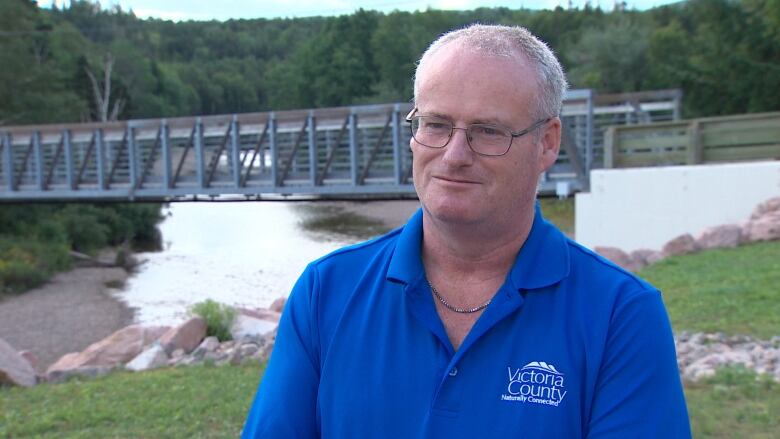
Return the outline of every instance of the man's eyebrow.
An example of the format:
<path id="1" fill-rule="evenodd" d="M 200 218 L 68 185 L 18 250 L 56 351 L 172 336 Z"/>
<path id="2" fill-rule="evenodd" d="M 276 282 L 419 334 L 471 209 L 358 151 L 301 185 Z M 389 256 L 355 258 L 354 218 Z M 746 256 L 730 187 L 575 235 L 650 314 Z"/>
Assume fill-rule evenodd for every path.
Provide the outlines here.
<path id="1" fill-rule="evenodd" d="M 470 121 L 469 124 L 477 124 L 492 125 L 502 127 L 509 127 L 505 124 L 493 119 L 481 119 L 475 119 Z M 452 117 L 447 115 L 435 112 L 421 112 L 421 115 L 426 116 L 432 117 L 436 117 L 447 120 L 452 122 Z"/>

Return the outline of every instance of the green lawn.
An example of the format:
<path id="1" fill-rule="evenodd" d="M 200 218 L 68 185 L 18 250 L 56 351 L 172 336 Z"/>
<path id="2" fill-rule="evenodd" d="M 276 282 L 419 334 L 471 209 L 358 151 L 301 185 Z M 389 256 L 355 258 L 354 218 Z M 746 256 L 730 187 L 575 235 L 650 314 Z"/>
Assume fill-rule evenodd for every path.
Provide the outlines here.
<path id="1" fill-rule="evenodd" d="M 780 335 L 780 240 L 743 246 L 738 248 L 712 250 L 692 255 L 668 258 L 641 271 L 640 275 L 661 289 L 675 331 L 720 332 L 728 334 L 745 334 L 765 339 Z"/>
<path id="2" fill-rule="evenodd" d="M 692 424 L 693 438 L 729 439 L 764 439 L 777 438 L 780 431 L 780 384 L 765 376 L 759 378 L 753 373 L 742 368 L 727 368 L 719 371 L 715 377 L 699 383 L 688 383 L 685 388 L 685 392 Z"/>
<path id="3" fill-rule="evenodd" d="M 549 221 L 557 226 L 562 231 L 570 236 L 574 236 L 574 214 L 575 208 L 574 197 L 570 197 L 562 200 L 555 198 L 539 198 L 543 215 Z"/>
<path id="4" fill-rule="evenodd" d="M 142 373 L 119 372 L 89 381 L 73 380 L 57 385 L 44 384 L 31 388 L 0 388 L 0 438 L 38 437 L 45 438 L 194 438 L 198 437 L 237 438 L 263 370 L 257 364 L 237 367 L 196 366 L 164 369 Z"/>

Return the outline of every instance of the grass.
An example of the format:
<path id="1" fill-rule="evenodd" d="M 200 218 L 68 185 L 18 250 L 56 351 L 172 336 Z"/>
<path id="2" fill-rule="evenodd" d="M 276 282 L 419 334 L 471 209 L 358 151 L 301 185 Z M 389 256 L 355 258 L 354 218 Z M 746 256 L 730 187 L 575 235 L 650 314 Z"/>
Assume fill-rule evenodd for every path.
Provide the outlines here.
<path id="1" fill-rule="evenodd" d="M 711 250 L 692 255 L 671 257 L 644 269 L 639 274 L 663 291 L 664 299 L 675 331 L 720 332 L 728 334 L 744 334 L 766 339 L 780 334 L 780 240 L 743 246 L 738 248 Z"/>
<path id="2" fill-rule="evenodd" d="M 0 388 L 0 437 L 81 438 L 155 438 L 159 437 L 186 438 L 233 438 L 238 437 L 262 372 L 262 367 L 255 364 L 234 367 L 198 366 L 163 369 L 141 373 L 118 372 L 88 381 L 73 380 L 57 385 L 44 384 L 31 388 Z"/>
<path id="3" fill-rule="evenodd" d="M 549 221 L 557 226 L 563 232 L 570 236 L 574 236 L 574 198 L 570 197 L 562 200 L 555 198 L 539 198 L 543 215 Z"/>
<path id="4" fill-rule="evenodd" d="M 90 381 L 74 380 L 58 385 L 40 385 L 34 388 L 0 388 L 0 437 L 81 438 L 138 438 L 142 437 L 199 438 L 231 438 L 238 437 L 263 370 L 261 366 L 254 364 L 239 366 L 199 366 L 174 368 L 141 373 L 117 372 Z M 687 383 L 685 389 L 694 438 L 774 438 L 780 429 L 780 384 L 740 367 L 721 369 L 714 377 L 698 383 Z"/>
<path id="5" fill-rule="evenodd" d="M 719 369 L 715 377 L 696 383 L 687 384 L 685 390 L 694 437 L 719 439 L 734 438 L 743 438 L 762 439 L 777 438 L 780 431 L 780 384 L 765 376 L 759 377 L 754 373 L 741 367 Z"/>

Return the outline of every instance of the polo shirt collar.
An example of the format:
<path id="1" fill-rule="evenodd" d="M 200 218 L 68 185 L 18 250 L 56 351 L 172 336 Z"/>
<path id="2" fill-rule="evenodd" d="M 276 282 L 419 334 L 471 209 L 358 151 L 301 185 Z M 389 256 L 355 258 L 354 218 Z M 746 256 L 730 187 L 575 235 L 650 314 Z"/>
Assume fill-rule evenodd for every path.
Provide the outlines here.
<path id="1" fill-rule="evenodd" d="M 566 237 L 555 227 L 542 217 L 539 202 L 536 201 L 534 220 L 530 233 L 522 247 L 508 276 L 512 286 L 519 290 L 541 288 L 558 282 L 569 274 L 569 249 Z M 409 284 L 413 283 L 425 275 L 421 257 L 421 251 L 423 212 L 420 208 L 410 219 L 401 231 L 388 270 L 387 279 Z"/>

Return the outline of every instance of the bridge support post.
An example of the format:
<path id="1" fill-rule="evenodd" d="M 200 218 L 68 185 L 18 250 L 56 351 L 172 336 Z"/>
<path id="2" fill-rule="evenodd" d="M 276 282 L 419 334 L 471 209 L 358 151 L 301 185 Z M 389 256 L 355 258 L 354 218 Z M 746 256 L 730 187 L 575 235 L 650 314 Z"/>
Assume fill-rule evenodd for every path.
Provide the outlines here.
<path id="1" fill-rule="evenodd" d="M 139 174 L 138 171 L 138 161 L 137 146 L 135 140 L 135 129 L 129 125 L 127 129 L 128 158 L 130 177 L 130 188 L 131 194 L 130 199 L 133 200 L 132 192 L 138 187 Z"/>
<path id="2" fill-rule="evenodd" d="M 202 119 L 198 117 L 195 123 L 195 129 L 193 139 L 194 147 L 195 151 L 197 179 L 198 179 L 198 184 L 200 188 L 206 188 L 204 163 L 203 144 L 203 132 Z"/>
<path id="3" fill-rule="evenodd" d="M 230 138 L 232 170 L 232 174 L 234 186 L 237 188 L 241 188 L 241 164 L 239 150 L 239 125 L 237 121 L 237 116 L 233 115 L 231 122 L 230 132 L 231 136 Z"/>
<path id="4" fill-rule="evenodd" d="M 358 166 L 358 156 L 357 119 L 358 117 L 353 108 L 349 121 L 349 136 L 350 158 L 350 166 L 351 184 L 354 186 L 358 186 L 359 181 Z"/>
<path id="5" fill-rule="evenodd" d="M 64 130 L 62 134 L 63 144 L 65 153 L 66 175 L 67 183 L 67 187 L 71 190 L 77 190 L 76 185 L 74 167 L 74 163 L 73 146 L 71 140 L 70 130 Z"/>
<path id="6" fill-rule="evenodd" d="M 162 151 L 163 163 L 163 175 L 164 187 L 167 189 L 173 188 L 172 179 L 172 165 L 170 148 L 169 137 L 169 130 L 167 120 L 163 119 L 161 122 L 160 133 L 160 139 Z"/>
<path id="7" fill-rule="evenodd" d="M 402 184 L 403 175 L 402 174 L 402 154 L 400 142 L 400 135 L 401 131 L 399 114 L 400 110 L 400 106 L 396 103 L 393 108 L 392 119 L 392 130 L 393 154 L 394 176 L 394 180 L 396 185 Z"/>
<path id="8" fill-rule="evenodd" d="M 105 155 L 103 129 L 96 129 L 94 135 L 95 139 L 96 159 L 97 171 L 98 185 L 100 190 L 103 190 L 107 189 L 107 181 L 105 173 L 106 167 L 106 159 Z"/>
<path id="9" fill-rule="evenodd" d="M 278 174 L 278 149 L 276 135 L 277 122 L 276 122 L 275 113 L 271 112 L 269 116 L 268 125 L 269 123 L 269 145 L 271 157 L 271 179 L 273 187 L 279 187 Z"/>
<path id="10" fill-rule="evenodd" d="M 317 149 L 316 140 L 317 136 L 316 129 L 316 120 L 314 116 L 314 111 L 309 112 L 307 127 L 308 125 L 308 135 L 309 157 L 309 169 L 310 183 L 313 187 L 317 185 Z"/>
<path id="11" fill-rule="evenodd" d="M 32 139 L 33 147 L 35 158 L 35 173 L 36 185 L 39 191 L 45 190 L 44 181 L 44 160 L 40 138 L 40 133 L 36 130 L 32 135 Z"/>
<path id="12" fill-rule="evenodd" d="M 4 133 L 2 141 L 3 149 L 3 171 L 5 178 L 7 187 L 9 191 L 16 191 L 13 171 L 14 167 L 11 135 L 8 133 Z"/>

